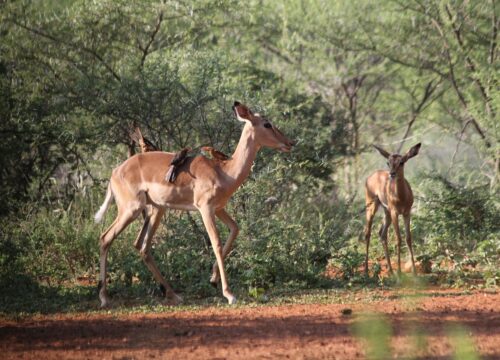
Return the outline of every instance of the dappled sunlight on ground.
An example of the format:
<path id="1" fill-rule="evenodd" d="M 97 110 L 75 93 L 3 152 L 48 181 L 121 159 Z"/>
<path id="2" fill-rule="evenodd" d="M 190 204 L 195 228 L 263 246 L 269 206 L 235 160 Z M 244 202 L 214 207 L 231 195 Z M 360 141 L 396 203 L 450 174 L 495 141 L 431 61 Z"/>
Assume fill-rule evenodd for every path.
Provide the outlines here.
<path id="1" fill-rule="evenodd" d="M 445 359 L 454 352 L 449 339 L 449 329 L 459 326 L 465 329 L 475 345 L 476 350 L 485 358 L 500 358 L 500 295 L 494 291 L 490 292 L 450 290 L 402 290 L 360 291 L 340 297 L 332 303 L 308 303 L 285 305 L 245 305 L 234 307 L 202 307 L 197 310 L 183 310 L 155 313 L 123 313 L 111 311 L 57 315 L 36 315 L 19 320 L 4 320 L 0 322 L 0 350 L 5 358 L 42 358 L 46 359 L 73 358 L 220 358 L 325 358 L 348 359 L 365 357 L 366 344 L 353 335 L 353 324 L 363 319 L 363 314 L 376 313 L 383 317 L 392 334 L 390 345 L 392 354 L 397 357 L 414 356 L 419 359 L 430 358 Z M 423 344 L 415 353 L 415 344 Z"/>

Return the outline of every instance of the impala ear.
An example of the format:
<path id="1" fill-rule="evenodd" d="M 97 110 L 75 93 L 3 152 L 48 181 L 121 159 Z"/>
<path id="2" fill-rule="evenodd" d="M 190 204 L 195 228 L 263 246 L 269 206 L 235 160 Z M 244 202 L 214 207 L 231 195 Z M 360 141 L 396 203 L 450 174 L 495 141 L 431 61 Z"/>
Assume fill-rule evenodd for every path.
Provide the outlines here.
<path id="1" fill-rule="evenodd" d="M 390 155 L 391 154 L 380 147 L 376 145 L 372 145 L 379 151 L 380 154 L 386 158 L 388 158 Z"/>
<path id="2" fill-rule="evenodd" d="M 419 150 L 421 146 L 421 143 L 418 143 L 408 150 L 408 151 L 403 157 L 403 161 L 406 161 L 411 158 L 415 156 L 419 153 Z"/>
<path id="3" fill-rule="evenodd" d="M 233 107 L 232 107 L 235 114 L 238 120 L 241 121 L 252 122 L 252 120 L 253 114 L 249 108 L 237 101 L 235 101 Z"/>

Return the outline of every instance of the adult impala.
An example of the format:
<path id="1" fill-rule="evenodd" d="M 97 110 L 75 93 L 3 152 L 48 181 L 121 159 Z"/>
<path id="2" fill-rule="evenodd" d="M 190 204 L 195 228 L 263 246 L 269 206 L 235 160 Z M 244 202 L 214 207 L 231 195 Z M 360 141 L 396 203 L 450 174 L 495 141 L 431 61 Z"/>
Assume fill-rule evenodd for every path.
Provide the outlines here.
<path id="1" fill-rule="evenodd" d="M 403 216 L 405 225 L 406 241 L 410 253 L 413 273 L 416 274 L 412 245 L 412 241 L 410 229 L 410 214 L 413 201 L 413 194 L 410 186 L 408 182 L 404 177 L 404 166 L 407 160 L 417 155 L 422 144 L 418 143 L 409 150 L 405 155 L 391 154 L 378 146 L 374 146 L 379 152 L 383 156 L 388 159 L 387 163 L 389 171 L 378 170 L 367 178 L 365 186 L 366 214 L 367 221 L 365 231 L 366 250 L 365 267 L 365 273 L 368 274 L 368 254 L 373 218 L 380 204 L 384 207 L 385 218 L 384 222 L 379 232 L 383 245 L 388 267 L 391 274 L 393 273 L 388 250 L 387 239 L 388 228 L 392 222 L 397 239 L 398 267 L 398 274 L 401 270 L 401 261 L 400 257 L 401 245 L 401 236 L 399 228 L 399 215 Z"/>
<path id="2" fill-rule="evenodd" d="M 223 294 L 230 304 L 234 304 L 236 300 L 229 287 L 223 260 L 228 254 L 239 231 L 236 223 L 225 210 L 228 201 L 249 175 L 256 155 L 261 147 L 270 147 L 288 153 L 294 144 L 269 121 L 258 114 L 254 114 L 243 104 L 235 102 L 233 108 L 237 119 L 245 123 L 239 142 L 232 157 L 226 161 L 213 160 L 202 156 L 191 158 L 183 164 L 180 172 L 174 183 L 170 183 L 165 180 L 165 175 L 174 154 L 163 152 L 150 152 L 133 156 L 113 170 L 104 202 L 94 218 L 99 223 L 114 197 L 118 208 L 118 214 L 113 223 L 100 237 L 100 267 L 99 296 L 103 307 L 109 304 L 106 288 L 107 254 L 113 241 L 142 211 L 148 205 L 152 205 L 152 211 L 146 215 L 145 223 L 134 244 L 146 265 L 163 289 L 166 297 L 173 303 L 179 303 L 181 299 L 162 276 L 150 253 L 152 238 L 164 213 L 167 208 L 200 212 L 214 251 L 216 260 L 212 270 L 211 283 L 221 281 Z M 215 217 L 219 218 L 229 229 L 229 236 L 223 247 L 216 226 Z"/>

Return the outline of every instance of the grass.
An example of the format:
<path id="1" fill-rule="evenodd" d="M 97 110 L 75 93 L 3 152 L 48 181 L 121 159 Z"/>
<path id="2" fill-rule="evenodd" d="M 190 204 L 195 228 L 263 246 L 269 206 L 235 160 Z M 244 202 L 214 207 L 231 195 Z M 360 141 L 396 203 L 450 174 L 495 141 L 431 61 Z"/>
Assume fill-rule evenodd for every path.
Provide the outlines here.
<path id="1" fill-rule="evenodd" d="M 43 314 L 102 313 L 155 313 L 172 311 L 193 310 L 209 307 L 222 307 L 228 304 L 219 291 L 214 289 L 211 295 L 203 297 L 186 294 L 181 294 L 185 300 L 182 305 L 174 307 L 163 305 L 159 290 L 153 289 L 140 284 L 134 284 L 130 286 L 118 286 L 111 284 L 108 289 L 112 302 L 112 307 L 108 309 L 100 309 L 96 285 L 53 286 L 42 285 L 24 279 L 14 284 L 3 287 L 3 295 L 0 299 L 0 317 L 18 319 Z M 348 304 L 356 303 L 367 304 L 379 301 L 398 299 L 412 301 L 421 297 L 424 286 L 415 287 L 413 282 L 403 282 L 397 286 L 386 287 L 358 285 L 347 288 L 314 289 L 278 288 L 271 289 L 257 296 L 247 289 L 242 288 L 236 289 L 235 293 L 238 298 L 238 307 L 251 307 L 293 304 Z M 464 289 L 458 292 L 454 290 L 453 295 L 465 295 L 471 293 Z M 430 294 L 424 296 L 447 296 L 447 293 Z M 380 290 L 393 290 L 389 296 Z"/>

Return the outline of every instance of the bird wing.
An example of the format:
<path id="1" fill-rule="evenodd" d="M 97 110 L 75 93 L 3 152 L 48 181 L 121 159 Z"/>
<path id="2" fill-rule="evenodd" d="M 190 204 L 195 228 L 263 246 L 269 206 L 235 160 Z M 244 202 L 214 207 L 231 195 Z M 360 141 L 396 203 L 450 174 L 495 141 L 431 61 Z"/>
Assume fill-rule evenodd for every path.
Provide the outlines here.
<path id="1" fill-rule="evenodd" d="M 179 166 L 186 160 L 187 155 L 190 150 L 189 148 L 185 148 L 180 151 L 176 153 L 171 161 L 170 165 Z"/>
<path id="2" fill-rule="evenodd" d="M 144 152 L 157 151 L 160 149 L 151 141 L 148 138 L 144 137 L 142 138 L 144 143 L 140 146 L 144 148 Z"/>
<path id="3" fill-rule="evenodd" d="M 142 133 L 139 127 L 135 127 L 134 129 L 129 135 L 132 140 L 140 146 L 142 152 L 158 151 L 159 149 L 154 143 L 142 135 Z"/>
<path id="4" fill-rule="evenodd" d="M 220 151 L 213 149 L 212 155 L 216 158 L 220 160 L 228 160 L 229 158 L 230 157 Z"/>

